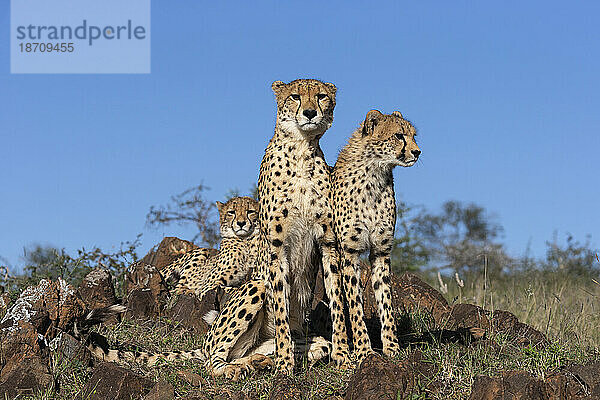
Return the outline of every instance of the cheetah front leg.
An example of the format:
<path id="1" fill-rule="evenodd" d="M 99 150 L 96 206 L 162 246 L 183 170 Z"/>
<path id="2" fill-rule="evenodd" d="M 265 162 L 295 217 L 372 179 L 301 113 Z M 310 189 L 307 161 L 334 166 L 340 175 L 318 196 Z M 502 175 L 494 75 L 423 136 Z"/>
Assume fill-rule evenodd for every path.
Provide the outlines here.
<path id="1" fill-rule="evenodd" d="M 205 364 L 214 376 L 219 376 L 224 374 L 230 378 L 239 376 L 247 366 L 243 363 L 237 365 L 229 366 L 228 360 L 234 357 L 240 357 L 255 344 L 257 336 L 256 330 L 262 325 L 263 311 L 263 306 L 265 298 L 265 287 L 263 281 L 255 280 L 246 283 L 236 290 L 208 331 L 205 337 L 202 352 L 206 356 Z M 237 374 L 234 370 L 240 370 Z"/>
<path id="2" fill-rule="evenodd" d="M 372 352 L 370 340 L 364 320 L 364 313 L 362 303 L 362 295 L 360 285 L 360 269 L 358 253 L 352 252 L 344 251 L 343 256 L 343 269 L 344 287 L 348 303 L 354 350 L 357 354 L 360 362 L 365 357 Z M 348 251 L 353 249 L 344 249 Z"/>
<path id="3" fill-rule="evenodd" d="M 331 359 L 340 367 L 347 367 L 350 363 L 349 359 L 348 338 L 346 330 L 343 304 L 341 271 L 339 269 L 340 256 L 334 244 L 324 244 L 322 247 L 322 259 L 324 283 L 326 294 L 329 300 L 333 328 L 332 337 L 332 346 Z"/>
<path id="4" fill-rule="evenodd" d="M 269 271 L 271 283 L 271 310 L 273 314 L 275 331 L 275 366 L 276 370 L 282 373 L 291 375 L 293 373 L 294 363 L 293 350 L 290 327 L 289 310 L 289 294 L 290 288 L 289 279 L 289 267 L 287 254 L 283 248 L 283 243 L 278 234 L 275 239 L 271 241 L 271 262 L 269 266 Z M 280 232 L 281 228 L 278 224 L 277 232 Z"/>
<path id="5" fill-rule="evenodd" d="M 390 257 L 389 253 L 380 253 L 375 255 L 371 254 L 370 259 L 372 266 L 372 285 L 375 295 L 376 301 L 378 308 L 381 325 L 381 337 L 383 345 L 383 354 L 390 356 L 395 356 L 399 351 L 397 336 L 395 330 L 395 322 L 392 310 L 390 283 Z"/>

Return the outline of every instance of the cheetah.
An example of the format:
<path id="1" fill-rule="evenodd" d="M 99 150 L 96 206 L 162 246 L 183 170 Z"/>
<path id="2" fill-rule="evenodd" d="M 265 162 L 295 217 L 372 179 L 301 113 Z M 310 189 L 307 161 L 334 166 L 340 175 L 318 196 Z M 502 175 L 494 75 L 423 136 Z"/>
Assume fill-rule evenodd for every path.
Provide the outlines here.
<path id="1" fill-rule="evenodd" d="M 259 206 L 257 201 L 249 197 L 235 197 L 224 203 L 216 202 L 219 213 L 221 240 L 220 250 L 217 252 L 212 249 L 197 249 L 187 253 L 163 269 L 161 273 L 166 281 L 173 287 L 171 293 L 176 294 L 191 292 L 201 298 L 210 290 L 222 286 L 238 286 L 249 278 L 256 263 L 258 244 L 258 214 Z"/>
<path id="2" fill-rule="evenodd" d="M 263 281 L 251 280 L 230 292 L 231 296 L 223 308 L 216 320 L 212 323 L 201 348 L 188 351 L 183 351 L 156 353 L 126 351 L 108 348 L 105 341 L 93 335 L 87 340 L 87 347 L 96 358 L 109 362 L 115 362 L 122 365 L 132 362 L 152 367 L 161 361 L 170 361 L 195 358 L 200 359 L 210 374 L 214 376 L 224 376 L 233 380 L 237 380 L 253 371 L 272 368 L 273 362 L 267 355 L 261 353 L 269 353 L 259 346 L 255 348 L 253 352 L 249 352 L 264 318 L 263 305 L 265 298 L 265 289 Z M 124 312 L 126 308 L 119 305 L 119 308 L 113 307 L 112 314 Z M 94 323 L 103 322 L 95 316 Z M 99 314 L 111 314 L 103 310 L 98 310 L 105 312 Z"/>
<path id="3" fill-rule="evenodd" d="M 274 338 L 275 366 L 280 373 L 292 374 L 294 366 L 292 335 L 302 336 L 303 326 L 310 305 L 319 265 L 323 266 L 326 293 L 330 302 L 333 325 L 333 347 L 331 358 L 337 363 L 343 365 L 348 361 L 348 347 L 345 329 L 341 288 L 341 276 L 338 272 L 339 256 L 333 229 L 333 213 L 329 202 L 331 187 L 330 167 L 326 163 L 319 141 L 332 124 L 337 88 L 333 84 L 311 79 L 300 79 L 287 83 L 276 81 L 271 85 L 278 104 L 275 131 L 266 149 L 260 167 L 258 188 L 260 208 L 259 267 L 266 286 L 265 319 L 259 336 L 263 338 Z"/>
<path id="4" fill-rule="evenodd" d="M 162 359 L 169 361 L 181 359 L 197 358 L 203 361 L 205 366 L 213 376 L 224 376 L 236 380 L 252 371 L 270 368 L 273 363 L 267 356 L 271 352 L 263 346 L 258 346 L 255 352 L 250 352 L 264 317 L 265 286 L 262 280 L 252 280 L 237 288 L 233 288 L 246 280 L 256 263 L 258 231 L 258 203 L 254 199 L 247 197 L 236 197 L 224 203 L 217 202 L 220 218 L 220 229 L 222 238 L 220 251 L 216 252 L 211 249 L 197 249 L 187 253 L 161 271 L 164 278 L 179 278 L 173 291 L 174 293 L 193 292 L 201 298 L 210 289 L 225 286 L 228 298 L 220 313 L 213 311 L 204 316 L 205 321 L 211 325 L 201 348 L 185 352 L 169 352 L 161 353 L 133 352 L 110 349 L 101 342 L 90 342 L 88 347 L 97 358 L 122 364 L 132 362 L 152 366 Z M 320 353 L 313 350 L 315 357 Z"/>
<path id="5" fill-rule="evenodd" d="M 263 280 L 251 280 L 236 288 L 228 288 L 225 296 L 229 296 L 215 321 L 209 321 L 205 315 L 204 319 L 211 325 L 205 337 L 202 347 L 189 351 L 183 351 L 156 353 L 123 351 L 108 348 L 105 341 L 93 335 L 87 339 L 87 347 L 95 357 L 101 360 L 126 365 L 131 362 L 151 367 L 162 361 L 170 361 L 195 358 L 201 360 L 209 373 L 214 377 L 222 376 L 235 381 L 254 372 L 272 368 L 273 362 L 268 356 L 275 353 L 274 339 L 259 341 L 260 328 L 264 325 L 265 311 L 265 286 Z M 305 340 L 300 339 L 295 343 L 294 352 L 295 358 L 304 357 L 311 365 L 331 353 L 331 344 L 320 336 Z M 107 319 L 111 315 L 124 312 L 126 308 L 122 306 L 115 306 L 106 310 L 102 309 L 98 310 L 85 323 L 90 326 Z M 77 332 L 78 337 L 83 336 Z"/>
<path id="6" fill-rule="evenodd" d="M 415 164 L 421 152 L 415 141 L 416 131 L 412 124 L 403 118 L 400 112 L 396 111 L 389 115 L 384 115 L 376 109 L 368 112 L 364 121 L 352 135 L 348 143 L 342 150 L 334 167 L 332 176 L 333 188 L 331 201 L 334 211 L 334 226 L 342 257 L 342 271 L 344 287 L 349 310 L 354 349 L 360 360 L 372 351 L 363 316 L 360 277 L 359 255 L 369 249 L 369 259 L 372 265 L 372 282 L 379 313 L 384 354 L 392 356 L 398 352 L 398 344 L 391 307 L 390 280 L 390 256 L 394 235 L 396 216 L 396 207 L 392 171 L 395 166 L 409 167 Z"/>

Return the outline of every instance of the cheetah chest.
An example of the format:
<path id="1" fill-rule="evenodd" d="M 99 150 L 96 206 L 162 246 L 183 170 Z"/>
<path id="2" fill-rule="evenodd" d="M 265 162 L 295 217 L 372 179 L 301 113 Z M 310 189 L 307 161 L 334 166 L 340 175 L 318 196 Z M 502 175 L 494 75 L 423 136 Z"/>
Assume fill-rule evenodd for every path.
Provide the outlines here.
<path id="1" fill-rule="evenodd" d="M 299 153 L 293 161 L 295 172 L 295 178 L 291 180 L 286 201 L 290 206 L 293 220 L 314 231 L 316 237 L 321 237 L 323 233 L 322 227 L 318 222 L 322 217 L 330 212 L 329 204 L 327 200 L 329 195 L 330 187 L 329 177 L 324 159 L 319 155 L 315 155 L 313 150 L 306 146 L 300 146 Z"/>

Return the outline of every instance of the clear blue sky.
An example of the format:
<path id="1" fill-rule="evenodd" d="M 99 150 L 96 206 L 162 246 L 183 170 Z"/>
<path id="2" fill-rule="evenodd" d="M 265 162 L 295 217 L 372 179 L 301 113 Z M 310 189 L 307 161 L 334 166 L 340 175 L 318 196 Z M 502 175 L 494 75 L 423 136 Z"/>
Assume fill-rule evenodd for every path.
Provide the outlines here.
<path id="1" fill-rule="evenodd" d="M 191 238 L 192 230 L 175 227 L 156 230 L 145 228 L 145 216 L 150 206 L 166 203 L 171 195 L 202 182 L 211 187 L 210 198 L 220 200 L 229 188 L 247 189 L 256 181 L 262 153 L 273 131 L 275 108 L 270 82 L 309 76 L 333 82 L 339 87 L 334 124 L 321 141 L 329 163 L 334 163 L 337 153 L 368 110 L 375 108 L 387 113 L 398 109 L 419 128 L 422 160 L 417 167 L 395 171 L 397 191 L 408 202 L 436 209 L 447 199 L 476 202 L 496 214 L 505 229 L 505 242 L 512 255 L 521 255 L 530 240 L 534 255 L 541 256 L 555 229 L 563 239 L 567 231 L 582 240 L 591 233 L 594 246 L 600 245 L 600 77 L 599 2 L 512 1 L 500 2 L 379 2 L 261 2 L 152 1 L 152 73 L 148 75 L 9 75 L 9 1 L 3 1 L 0 16 L 0 254 L 13 265 L 19 265 L 23 247 L 36 242 L 74 249 L 96 245 L 107 249 L 144 232 L 142 254 L 165 234 Z"/>

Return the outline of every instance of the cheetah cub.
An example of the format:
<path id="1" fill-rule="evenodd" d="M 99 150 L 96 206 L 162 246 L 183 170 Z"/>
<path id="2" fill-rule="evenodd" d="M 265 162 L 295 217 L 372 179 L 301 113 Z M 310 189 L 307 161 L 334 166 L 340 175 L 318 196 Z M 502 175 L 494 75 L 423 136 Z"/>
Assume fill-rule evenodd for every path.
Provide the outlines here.
<path id="1" fill-rule="evenodd" d="M 220 286 L 238 286 L 248 279 L 256 262 L 259 233 L 258 222 L 258 202 L 250 197 L 235 197 L 224 203 L 216 202 L 218 208 L 220 220 L 221 246 L 218 252 L 212 249 L 197 249 L 187 253 L 161 271 L 164 279 L 173 287 L 172 293 L 178 294 L 186 292 L 191 292 L 201 298 L 210 290 Z"/>
<path id="2" fill-rule="evenodd" d="M 334 225 L 342 256 L 342 272 L 348 304 L 354 348 L 360 361 L 372 350 L 363 317 L 362 297 L 360 283 L 359 254 L 370 250 L 369 260 L 372 265 L 372 282 L 379 313 L 384 355 L 394 355 L 399 350 L 391 307 L 390 280 L 390 256 L 396 221 L 396 207 L 392 171 L 395 166 L 409 167 L 415 164 L 421 152 L 415 141 L 416 131 L 412 124 L 403 118 L 400 112 L 396 111 L 389 115 L 385 115 L 375 109 L 368 112 L 364 121 L 352 135 L 348 143 L 340 153 L 334 167 L 332 179 L 333 183 L 332 200 L 334 211 Z"/>

